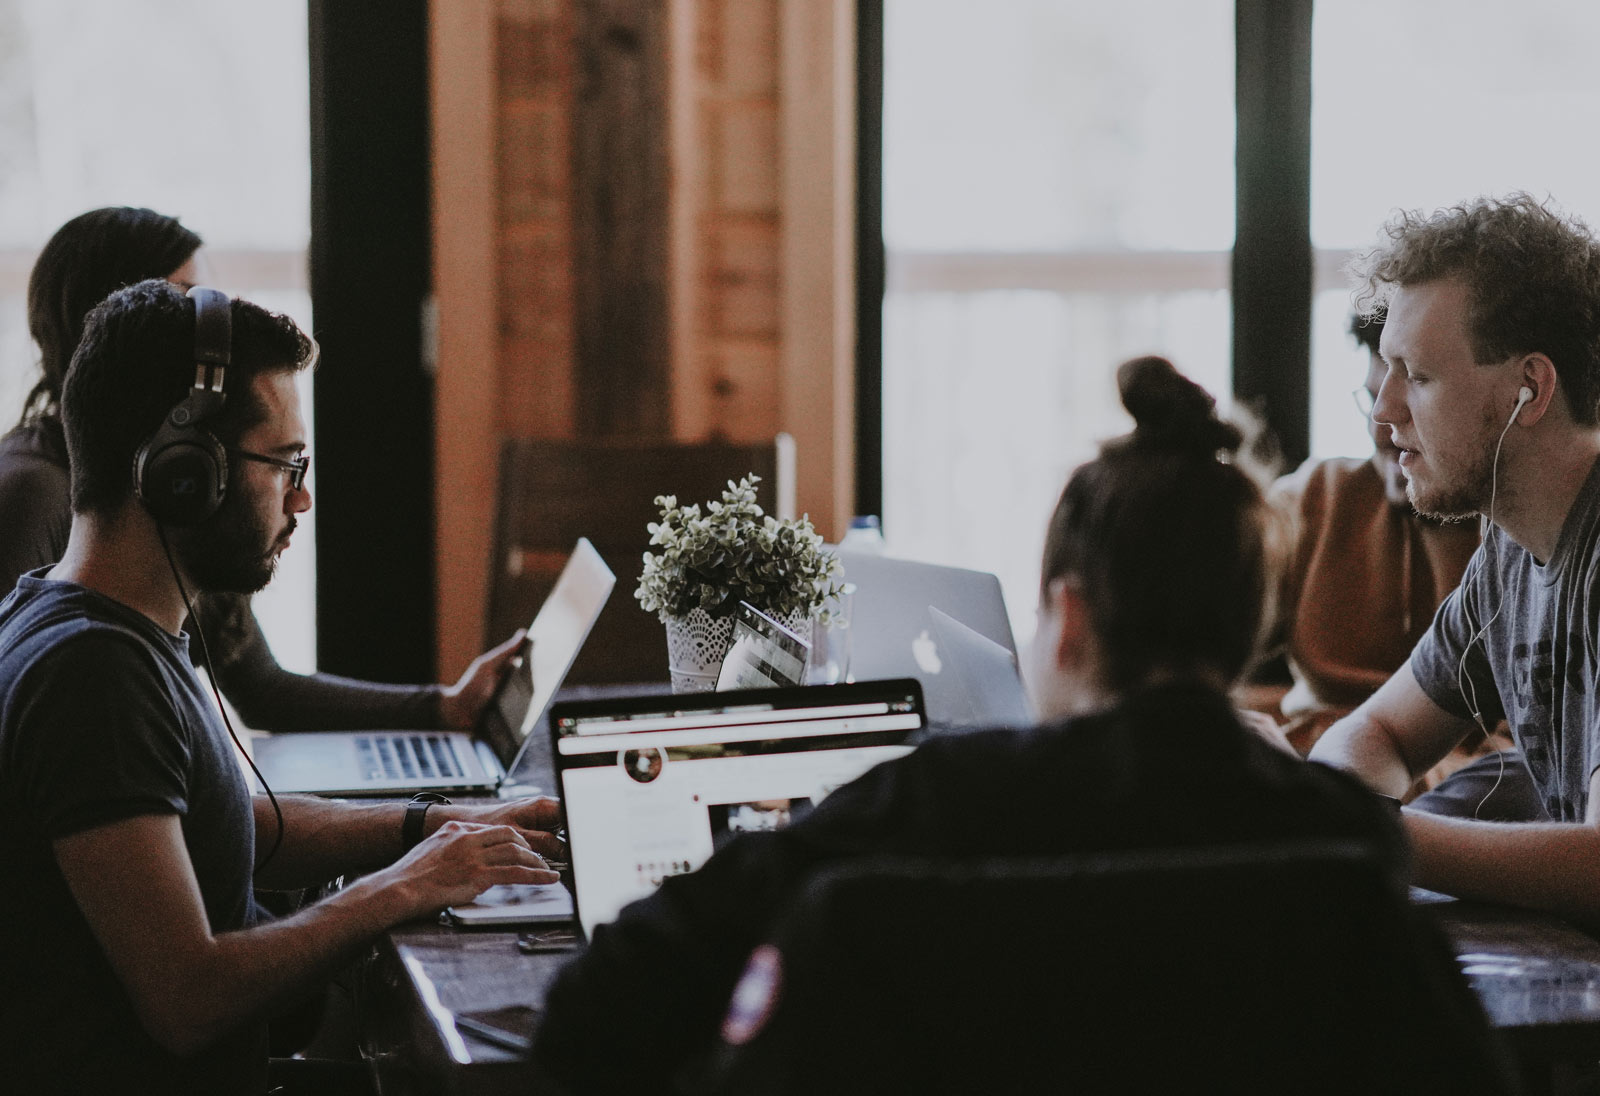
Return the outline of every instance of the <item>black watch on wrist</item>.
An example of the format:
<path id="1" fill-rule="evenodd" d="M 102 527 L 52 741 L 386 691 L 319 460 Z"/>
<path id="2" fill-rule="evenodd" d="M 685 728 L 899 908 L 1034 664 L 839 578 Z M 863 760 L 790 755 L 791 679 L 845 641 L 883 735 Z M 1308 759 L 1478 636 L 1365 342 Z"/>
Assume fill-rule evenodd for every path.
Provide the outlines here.
<path id="1" fill-rule="evenodd" d="M 415 794 L 407 805 L 402 822 L 401 833 L 403 850 L 409 851 L 422 841 L 424 834 L 423 828 L 426 814 L 429 808 L 436 804 L 448 804 L 452 801 L 442 794 L 431 792 L 423 792 Z"/>

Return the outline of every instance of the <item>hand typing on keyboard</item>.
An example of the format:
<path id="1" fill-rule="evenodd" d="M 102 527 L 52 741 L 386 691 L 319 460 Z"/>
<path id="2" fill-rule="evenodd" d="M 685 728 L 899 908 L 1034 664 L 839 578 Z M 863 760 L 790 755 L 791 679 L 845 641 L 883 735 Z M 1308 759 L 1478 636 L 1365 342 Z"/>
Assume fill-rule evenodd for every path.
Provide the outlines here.
<path id="1" fill-rule="evenodd" d="M 559 881 L 559 875 L 531 848 L 518 827 L 452 820 L 446 822 L 392 866 L 370 876 L 355 886 L 371 882 L 390 888 L 407 916 L 421 916 L 449 906 L 468 903 L 491 886 L 506 884 L 546 884 Z"/>
<path id="2" fill-rule="evenodd" d="M 507 826 L 515 829 L 528 846 L 543 857 L 563 861 L 568 861 L 566 846 L 554 833 L 562 824 L 560 801 L 550 797 L 533 797 L 486 804 L 451 804 L 432 807 L 425 816 L 424 833 L 429 833 L 443 823 L 452 819 L 486 825 Z"/>

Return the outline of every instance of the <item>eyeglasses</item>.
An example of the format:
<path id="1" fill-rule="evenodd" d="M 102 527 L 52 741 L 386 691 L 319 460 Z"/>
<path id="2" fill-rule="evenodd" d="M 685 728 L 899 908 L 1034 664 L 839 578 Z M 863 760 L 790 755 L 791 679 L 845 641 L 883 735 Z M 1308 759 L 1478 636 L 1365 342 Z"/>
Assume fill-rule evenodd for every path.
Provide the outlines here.
<path id="1" fill-rule="evenodd" d="M 301 488 L 308 470 L 310 458 L 308 454 L 302 454 L 292 460 L 284 460 L 232 447 L 229 452 L 244 459 L 272 466 L 288 472 L 288 480 L 290 488 L 297 491 Z"/>
<path id="2" fill-rule="evenodd" d="M 1371 418 L 1375 402 L 1375 398 L 1372 392 L 1365 386 L 1359 386 L 1352 390 L 1352 396 L 1357 407 L 1364 418 Z"/>

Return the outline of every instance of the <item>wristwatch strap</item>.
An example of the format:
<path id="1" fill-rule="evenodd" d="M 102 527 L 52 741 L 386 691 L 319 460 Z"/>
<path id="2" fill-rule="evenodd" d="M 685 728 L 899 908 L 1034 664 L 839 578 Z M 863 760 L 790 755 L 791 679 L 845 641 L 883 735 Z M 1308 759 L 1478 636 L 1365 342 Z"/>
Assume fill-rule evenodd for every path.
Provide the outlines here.
<path id="1" fill-rule="evenodd" d="M 412 797 L 406 808 L 402 822 L 401 835 L 403 849 L 409 851 L 422 841 L 424 834 L 424 821 L 428 809 L 435 804 L 448 804 L 452 801 L 442 794 L 431 792 L 421 792 Z"/>

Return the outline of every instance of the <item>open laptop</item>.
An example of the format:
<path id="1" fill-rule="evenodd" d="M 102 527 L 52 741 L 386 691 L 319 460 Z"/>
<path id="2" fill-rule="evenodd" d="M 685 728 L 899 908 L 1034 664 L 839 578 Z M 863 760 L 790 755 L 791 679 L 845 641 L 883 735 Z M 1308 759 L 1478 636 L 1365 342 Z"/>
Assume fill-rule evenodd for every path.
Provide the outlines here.
<path id="1" fill-rule="evenodd" d="M 942 712 L 945 723 L 951 728 L 966 729 L 1002 726 L 1018 727 L 1031 725 L 1036 721 L 1020 675 L 1018 656 L 932 605 L 927 610 L 935 658 L 941 663 L 939 672 L 921 677 L 929 710 Z"/>
<path id="2" fill-rule="evenodd" d="M 615 577 L 589 540 L 581 538 L 528 630 L 529 651 L 510 668 L 473 732 L 404 730 L 297 732 L 265 736 L 255 742 L 255 761 L 274 791 L 342 796 L 393 795 L 427 791 L 457 794 L 492 794 L 516 771 L 535 727 L 564 679 L 615 584 Z"/>
<path id="3" fill-rule="evenodd" d="M 1015 644 L 1000 584 L 993 574 L 840 549 L 845 581 L 852 585 L 850 678 L 857 681 L 885 678 L 915 677 L 922 682 L 927 699 L 929 721 L 936 729 L 1013 723 L 1022 697 L 1020 679 L 1015 677 Z M 946 627 L 942 638 L 929 609 L 937 610 L 1004 650 L 1011 660 L 1015 690 L 1007 693 L 1005 675 L 978 695 L 1006 701 L 991 709 L 972 710 L 971 699 L 949 676 L 949 640 L 960 635 Z M 962 663 L 968 668 L 995 664 L 980 653 Z"/>
<path id="4" fill-rule="evenodd" d="M 908 753 L 924 723 L 921 689 L 914 679 L 866 683 L 556 703 L 550 710 L 552 756 L 567 820 L 574 899 L 581 930 L 591 940 L 596 926 L 611 921 L 625 905 L 652 892 L 666 877 L 697 870 L 722 843 L 740 833 L 781 828 L 810 810 L 828 794 L 879 763 Z"/>

